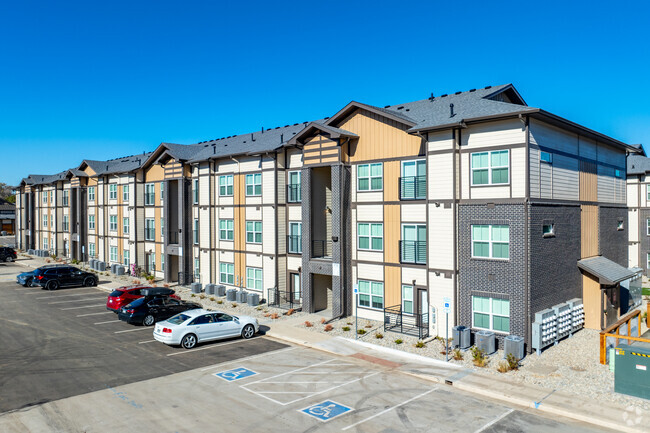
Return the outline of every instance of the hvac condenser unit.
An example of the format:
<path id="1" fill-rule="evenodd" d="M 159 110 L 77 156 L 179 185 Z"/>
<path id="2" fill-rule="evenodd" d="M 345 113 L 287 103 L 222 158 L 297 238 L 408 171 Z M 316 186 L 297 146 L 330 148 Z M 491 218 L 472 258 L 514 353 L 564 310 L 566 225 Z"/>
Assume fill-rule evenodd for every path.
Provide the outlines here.
<path id="1" fill-rule="evenodd" d="M 515 358 L 521 360 L 524 356 L 524 338 L 519 336 L 511 335 L 504 338 L 504 358 L 507 358 L 508 354 L 512 354 Z"/>
<path id="2" fill-rule="evenodd" d="M 470 328 L 463 326 L 454 326 L 452 329 L 452 339 L 453 337 L 452 343 L 453 347 L 458 347 L 463 350 L 469 348 L 471 344 L 471 333 Z"/>
<path id="3" fill-rule="evenodd" d="M 491 331 L 478 331 L 475 338 L 476 342 L 476 346 L 487 354 L 493 354 L 496 350 L 495 334 Z"/>

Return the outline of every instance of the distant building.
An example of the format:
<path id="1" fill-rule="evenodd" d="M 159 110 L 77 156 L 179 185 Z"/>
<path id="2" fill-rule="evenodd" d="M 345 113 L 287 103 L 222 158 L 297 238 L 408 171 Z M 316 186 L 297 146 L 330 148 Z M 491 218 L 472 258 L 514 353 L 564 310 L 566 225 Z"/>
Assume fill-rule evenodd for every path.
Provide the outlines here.
<path id="1" fill-rule="evenodd" d="M 14 235 L 15 233 L 16 208 L 15 205 L 3 199 L 0 199 L 0 232 L 5 231 L 9 235 Z"/>

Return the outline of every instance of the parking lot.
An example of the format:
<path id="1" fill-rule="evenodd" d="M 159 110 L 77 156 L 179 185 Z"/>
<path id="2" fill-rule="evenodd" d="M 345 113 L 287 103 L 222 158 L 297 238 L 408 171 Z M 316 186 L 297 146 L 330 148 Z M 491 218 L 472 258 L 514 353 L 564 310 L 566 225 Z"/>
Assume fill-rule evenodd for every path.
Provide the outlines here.
<path id="1" fill-rule="evenodd" d="M 282 348 L 283 344 L 259 336 L 250 340 L 232 339 L 201 345 L 190 351 L 176 347 L 169 347 L 152 339 L 152 327 L 135 326 L 119 321 L 116 314 L 105 309 L 107 292 L 98 288 L 70 288 L 50 292 L 39 288 L 26 288 L 15 283 L 15 276 L 27 269 L 16 264 L 2 263 L 0 267 L 0 324 L 2 331 L 2 347 L 0 357 L 0 413 L 75 395 L 157 377 Z"/>

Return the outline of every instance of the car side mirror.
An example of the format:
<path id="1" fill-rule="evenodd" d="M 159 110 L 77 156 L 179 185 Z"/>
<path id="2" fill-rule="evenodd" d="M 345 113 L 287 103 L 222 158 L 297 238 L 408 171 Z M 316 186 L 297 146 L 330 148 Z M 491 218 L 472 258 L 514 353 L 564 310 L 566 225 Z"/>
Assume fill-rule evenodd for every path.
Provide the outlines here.
<path id="1" fill-rule="evenodd" d="M 239 324 L 239 319 L 238 318 L 234 318 L 234 322 L 238 324 Z"/>

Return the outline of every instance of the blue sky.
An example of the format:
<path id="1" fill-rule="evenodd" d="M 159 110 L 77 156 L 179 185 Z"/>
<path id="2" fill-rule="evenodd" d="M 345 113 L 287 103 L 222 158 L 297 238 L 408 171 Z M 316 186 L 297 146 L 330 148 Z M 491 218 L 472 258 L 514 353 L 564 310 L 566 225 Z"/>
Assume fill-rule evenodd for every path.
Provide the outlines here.
<path id="1" fill-rule="evenodd" d="M 187 1 L 38 2 L 23 0 L 3 3 L 0 12 L 0 182 L 16 184 L 27 174 L 52 174 L 79 164 L 82 159 L 108 159 L 154 149 L 161 141 L 189 143 L 330 116 L 351 100 L 382 106 L 478 87 L 513 82 L 528 104 L 536 106 L 628 143 L 650 144 L 650 42 L 646 20 L 650 7 L 643 2 L 449 2 L 355 2 L 337 1 L 310 3 Z"/>

